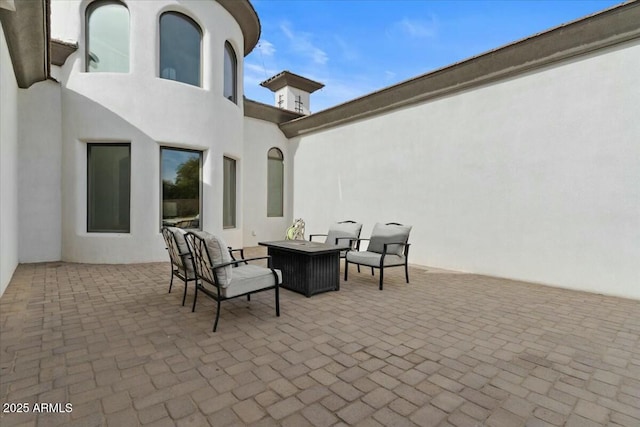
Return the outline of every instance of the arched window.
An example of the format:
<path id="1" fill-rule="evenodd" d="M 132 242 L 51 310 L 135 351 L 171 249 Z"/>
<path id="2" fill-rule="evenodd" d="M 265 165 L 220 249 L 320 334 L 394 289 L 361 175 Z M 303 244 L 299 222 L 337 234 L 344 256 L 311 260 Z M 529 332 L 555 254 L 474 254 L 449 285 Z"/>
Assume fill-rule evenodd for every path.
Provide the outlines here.
<path id="1" fill-rule="evenodd" d="M 224 57 L 224 97 L 237 104 L 237 60 L 235 52 L 233 48 L 229 42 L 225 42 Z"/>
<path id="2" fill-rule="evenodd" d="M 160 16 L 160 78 L 174 80 L 196 86 L 201 86 L 201 43 L 202 35 L 200 27 L 190 18 L 177 12 L 166 12 Z"/>
<path id="3" fill-rule="evenodd" d="M 86 72 L 129 72 L 129 11 L 123 4 L 113 1 L 99 1 L 91 4 L 87 9 L 86 32 Z"/>
<path id="4" fill-rule="evenodd" d="M 283 215 L 284 178 L 284 166 L 283 162 L 284 158 L 283 153 L 277 148 L 271 148 L 268 153 L 268 172 L 267 217 L 282 217 Z"/>

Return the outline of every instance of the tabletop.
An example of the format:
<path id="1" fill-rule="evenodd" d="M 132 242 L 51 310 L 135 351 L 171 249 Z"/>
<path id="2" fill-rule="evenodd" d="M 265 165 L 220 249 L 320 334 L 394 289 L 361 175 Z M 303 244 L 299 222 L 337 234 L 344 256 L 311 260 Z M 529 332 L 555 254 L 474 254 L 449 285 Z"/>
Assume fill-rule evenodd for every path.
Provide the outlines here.
<path id="1" fill-rule="evenodd" d="M 271 248 L 275 248 L 286 251 L 307 253 L 308 254 L 319 254 L 342 251 L 348 249 L 349 245 L 331 245 L 323 243 L 303 240 L 284 240 L 280 241 L 258 242 L 259 245 Z"/>

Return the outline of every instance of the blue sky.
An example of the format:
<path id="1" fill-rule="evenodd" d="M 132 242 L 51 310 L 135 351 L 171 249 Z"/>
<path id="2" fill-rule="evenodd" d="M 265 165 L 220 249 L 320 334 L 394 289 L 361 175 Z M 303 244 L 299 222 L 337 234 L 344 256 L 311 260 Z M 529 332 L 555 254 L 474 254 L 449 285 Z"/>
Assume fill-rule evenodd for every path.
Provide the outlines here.
<path id="1" fill-rule="evenodd" d="M 621 3 L 621 0 L 544 0 L 522 1 L 513 0 L 491 1 L 470 0 L 462 1 L 393 0 L 251 0 L 261 21 L 262 31 L 259 45 L 245 58 L 244 69 L 245 96 L 251 99 L 272 105 L 274 94 L 258 84 L 285 69 L 325 84 L 324 88 L 311 95 L 311 110 L 316 112 L 510 43 Z"/>

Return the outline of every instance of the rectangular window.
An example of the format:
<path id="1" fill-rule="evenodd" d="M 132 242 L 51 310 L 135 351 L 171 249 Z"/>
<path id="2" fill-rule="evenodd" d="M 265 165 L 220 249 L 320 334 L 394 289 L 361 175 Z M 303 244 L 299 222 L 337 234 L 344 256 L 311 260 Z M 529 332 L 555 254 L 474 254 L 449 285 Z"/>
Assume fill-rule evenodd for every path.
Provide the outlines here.
<path id="1" fill-rule="evenodd" d="M 224 156 L 224 178 L 223 201 L 223 228 L 232 228 L 236 227 L 236 160 Z"/>
<path id="2" fill-rule="evenodd" d="M 200 217 L 201 207 L 202 182 L 201 175 L 203 154 L 199 151 L 161 147 L 161 178 L 162 182 L 161 217 L 163 226 L 174 226 L 182 228 L 190 228 L 201 229 Z"/>
<path id="3" fill-rule="evenodd" d="M 271 148 L 268 153 L 268 164 L 267 187 L 267 217 L 283 217 L 284 178 L 284 173 L 283 154 L 278 148 Z"/>
<path id="4" fill-rule="evenodd" d="M 130 233 L 130 144 L 87 144 L 87 232 L 107 232 Z"/>

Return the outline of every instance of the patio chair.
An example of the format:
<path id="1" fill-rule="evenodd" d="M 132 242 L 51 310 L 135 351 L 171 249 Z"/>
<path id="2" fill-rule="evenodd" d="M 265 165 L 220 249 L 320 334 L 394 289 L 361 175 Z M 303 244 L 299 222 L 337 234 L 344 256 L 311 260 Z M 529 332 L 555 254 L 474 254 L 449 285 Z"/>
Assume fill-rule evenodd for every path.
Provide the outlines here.
<path id="1" fill-rule="evenodd" d="M 349 250 L 359 249 L 359 244 L 358 240 L 362 229 L 362 224 L 351 220 L 347 220 L 333 224 L 330 227 L 327 234 L 313 234 L 309 235 L 309 241 L 312 241 L 314 237 L 322 236 L 326 236 L 324 243 L 332 245 L 348 245 L 352 248 Z M 345 258 L 347 250 L 345 250 L 340 252 L 340 257 Z"/>
<path id="2" fill-rule="evenodd" d="M 358 239 L 358 241 L 368 240 L 369 243 L 366 251 L 348 251 L 345 258 L 345 274 L 344 278 L 347 282 L 349 263 L 367 266 L 372 268 L 372 274 L 374 268 L 380 268 L 379 289 L 383 290 L 384 269 L 389 267 L 404 266 L 405 272 L 406 282 L 409 283 L 408 267 L 408 258 L 410 243 L 408 243 L 409 235 L 412 227 L 396 223 L 388 223 L 386 224 L 376 223 L 369 239 Z"/>
<path id="3" fill-rule="evenodd" d="M 162 228 L 162 234 L 165 241 L 166 247 L 170 257 L 171 267 L 171 278 L 170 282 L 169 293 L 171 293 L 173 281 L 175 276 L 184 281 L 184 288 L 182 304 L 184 306 L 186 298 L 188 282 L 197 280 L 191 254 L 188 247 L 185 237 L 186 232 L 180 228 L 174 227 L 165 227 Z"/>
<path id="4" fill-rule="evenodd" d="M 282 282 L 282 271 L 271 268 L 271 256 L 232 260 L 231 254 L 226 245 L 221 239 L 206 232 L 190 232 L 185 235 L 193 257 L 197 281 L 192 311 L 195 311 L 198 290 L 216 301 L 217 305 L 216 315 L 213 327 L 214 333 L 217 329 L 222 301 L 246 295 L 249 302 L 251 294 L 271 290 L 275 291 L 275 301 L 276 315 L 280 317 L 279 296 L 279 286 Z M 261 260 L 268 259 L 268 268 L 249 263 L 249 261 Z"/>

